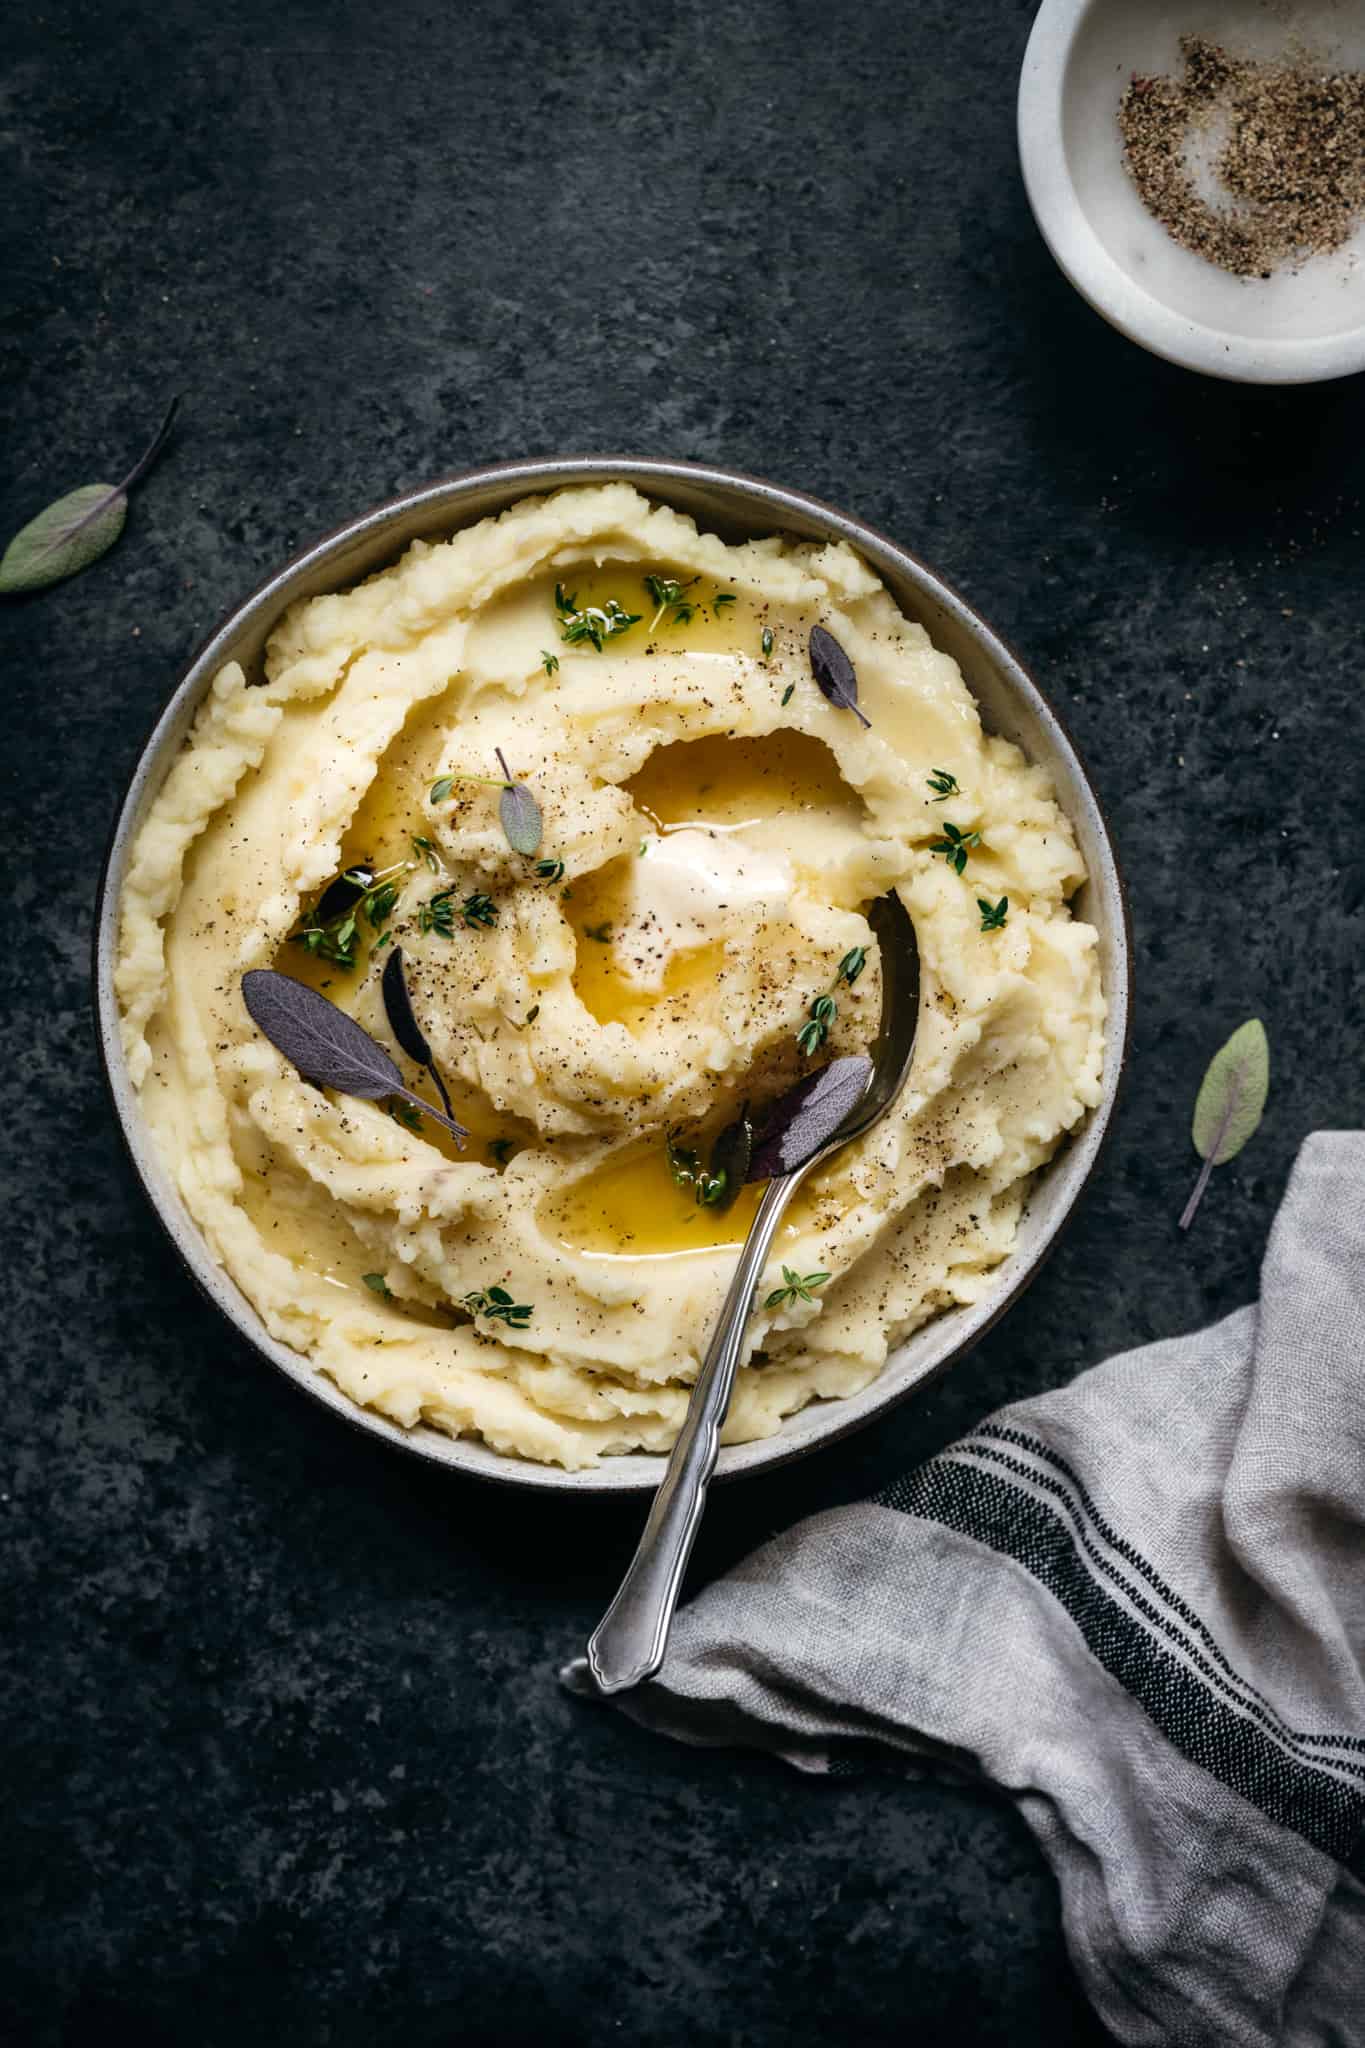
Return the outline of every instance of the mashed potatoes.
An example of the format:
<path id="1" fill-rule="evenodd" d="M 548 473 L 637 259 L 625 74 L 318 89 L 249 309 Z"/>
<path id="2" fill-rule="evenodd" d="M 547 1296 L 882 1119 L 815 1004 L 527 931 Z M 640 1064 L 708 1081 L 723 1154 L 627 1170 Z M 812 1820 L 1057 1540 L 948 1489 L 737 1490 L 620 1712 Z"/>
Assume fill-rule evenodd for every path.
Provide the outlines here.
<path id="1" fill-rule="evenodd" d="M 1093 932 L 1068 911 L 1083 865 L 1043 773 L 982 727 L 960 675 L 847 548 L 769 540 L 731 547 L 621 484 L 535 498 L 440 545 L 419 544 L 360 588 L 295 607 L 270 640 L 264 683 L 222 670 L 139 835 L 124 894 L 118 982 L 128 1062 L 157 1142 L 206 1241 L 275 1336 L 308 1356 L 358 1403 L 565 1467 L 671 1443 L 759 1191 L 710 1207 L 677 1172 L 680 1151 L 700 1153 L 745 1098 L 760 1106 L 830 1054 L 865 1047 L 876 1025 L 880 971 L 865 908 L 895 886 L 915 920 L 923 1002 L 912 1078 L 895 1111 L 817 1177 L 788 1214 L 759 1304 L 792 1272 L 830 1276 L 754 1315 L 725 1435 L 758 1438 L 812 1398 L 849 1396 L 877 1375 L 891 1346 L 945 1305 L 976 1299 L 1010 1249 L 1030 1176 L 1099 1097 L 1104 1009 Z M 401 944 L 415 1011 L 471 1140 L 462 1153 L 432 1119 L 313 1088 L 254 1030 L 240 996 L 243 971 L 270 965 L 319 987 L 391 1048 L 378 981 L 391 945 Z M 820 694 L 807 655 L 813 624 L 828 627 L 855 661 L 868 728 Z M 534 856 L 514 852 L 500 823 L 497 750 L 540 803 L 544 834 Z M 828 1035 L 797 1038 L 826 994 Z M 348 868 L 363 869 L 364 898 L 332 885 Z M 409 1083 L 435 1102 L 428 1079 L 394 1049 Z"/>

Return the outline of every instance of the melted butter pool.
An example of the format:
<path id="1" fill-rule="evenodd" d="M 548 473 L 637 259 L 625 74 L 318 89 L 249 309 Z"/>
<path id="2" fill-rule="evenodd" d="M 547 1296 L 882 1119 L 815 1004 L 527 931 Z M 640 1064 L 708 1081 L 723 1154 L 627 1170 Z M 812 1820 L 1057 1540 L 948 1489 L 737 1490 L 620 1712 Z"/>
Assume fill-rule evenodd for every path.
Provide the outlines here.
<path id="1" fill-rule="evenodd" d="M 592 1257 L 666 1258 L 741 1244 L 748 1233 L 762 1190 L 758 1185 L 744 1189 L 734 1204 L 724 1212 L 698 1204 L 691 1189 L 678 1186 L 671 1174 L 662 1139 L 630 1156 L 616 1158 L 575 1182 L 542 1216 L 543 1225 L 568 1253 Z"/>
<path id="2" fill-rule="evenodd" d="M 861 806 L 844 781 L 832 753 L 824 743 L 796 730 L 781 728 L 765 736 L 714 735 L 658 747 L 638 773 L 623 785 L 645 818 L 660 831 L 698 826 L 720 832 L 733 832 L 795 813 L 861 813 Z"/>

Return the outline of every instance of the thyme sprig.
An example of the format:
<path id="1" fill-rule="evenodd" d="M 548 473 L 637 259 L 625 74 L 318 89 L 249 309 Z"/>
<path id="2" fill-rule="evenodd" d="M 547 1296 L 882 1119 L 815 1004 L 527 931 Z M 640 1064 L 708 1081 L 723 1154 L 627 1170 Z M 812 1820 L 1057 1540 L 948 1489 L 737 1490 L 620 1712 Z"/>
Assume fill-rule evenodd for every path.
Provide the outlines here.
<path id="1" fill-rule="evenodd" d="M 812 1057 L 826 1042 L 837 1016 L 837 1007 L 833 995 L 827 993 L 815 998 L 809 1006 L 808 1020 L 797 1034 L 797 1044 L 804 1057 Z M 852 987 L 866 966 L 867 948 L 860 945 L 849 950 L 839 964 L 833 985 L 836 992 L 841 984 Z"/>
<path id="2" fill-rule="evenodd" d="M 837 1015 L 837 1007 L 832 997 L 826 994 L 813 1000 L 808 1010 L 808 1020 L 797 1034 L 798 1047 L 804 1057 L 812 1057 L 825 1043 Z"/>
<path id="3" fill-rule="evenodd" d="M 810 1302 L 814 1300 L 816 1291 L 832 1277 L 828 1271 L 818 1271 L 802 1276 L 784 1263 L 782 1267 L 783 1285 L 769 1294 L 763 1304 L 765 1310 L 780 1309 L 799 1300 Z"/>
<path id="4" fill-rule="evenodd" d="M 465 896 L 457 908 L 455 901 L 455 889 L 452 885 L 436 893 L 418 908 L 418 929 L 424 934 L 434 933 L 449 940 L 455 937 L 457 913 L 466 928 L 491 926 L 497 921 L 498 911 L 492 899 L 482 892 L 473 892 Z"/>
<path id="5" fill-rule="evenodd" d="M 515 786 L 515 780 L 509 772 L 493 776 L 482 775 L 463 771 L 451 771 L 438 778 L 431 786 L 430 799 L 433 803 L 443 802 L 449 796 L 457 782 L 467 782 L 505 790 Z"/>
<path id="6" fill-rule="evenodd" d="M 437 893 L 419 906 L 418 915 L 418 929 L 424 935 L 433 933 L 452 940 L 455 933 L 454 887 L 449 887 Z"/>
<path id="7" fill-rule="evenodd" d="M 654 631 L 666 611 L 672 611 L 671 624 L 689 624 L 697 609 L 696 603 L 683 594 L 700 580 L 697 576 L 684 582 L 648 574 L 643 580 L 644 586 L 656 608 L 647 630 Z"/>
<path id="8" fill-rule="evenodd" d="M 348 867 L 323 893 L 310 920 L 289 935 L 290 941 L 301 945 L 315 957 L 328 961 L 351 973 L 357 963 L 362 918 L 376 934 L 388 922 L 396 905 L 401 883 L 419 864 L 415 859 L 396 863 L 378 873 L 363 866 Z M 429 841 L 414 839 L 413 844 L 423 858 L 430 858 Z M 335 902 L 338 896 L 344 899 L 330 915 L 324 915 L 329 897 Z"/>
<path id="9" fill-rule="evenodd" d="M 591 644 L 600 654 L 607 640 L 618 637 L 639 621 L 642 615 L 628 613 L 615 597 L 608 598 L 603 606 L 578 606 L 576 593 L 567 593 L 562 583 L 555 585 L 555 605 L 558 613 L 561 638 L 565 645 Z"/>
<path id="10" fill-rule="evenodd" d="M 474 1290 L 462 1297 L 462 1304 L 473 1314 L 492 1322 L 500 1321 L 512 1328 L 526 1328 L 533 1313 L 533 1305 L 516 1303 L 508 1291 L 497 1285 L 484 1290 Z"/>
<path id="11" fill-rule="evenodd" d="M 950 772 L 937 767 L 927 779 L 929 788 L 935 792 L 933 802 L 943 802 L 949 797 L 961 794 L 957 779 Z"/>
<path id="12" fill-rule="evenodd" d="M 984 933 L 1002 930 L 1007 922 L 1009 905 L 1007 896 L 1002 896 L 994 906 L 986 899 L 978 898 L 977 903 L 981 916 L 980 931 Z"/>
<path id="13" fill-rule="evenodd" d="M 943 823 L 944 837 L 931 843 L 930 851 L 943 857 L 959 876 L 964 873 L 969 850 L 980 846 L 982 841 L 980 832 L 974 830 L 965 832 L 945 819 Z"/>
<path id="14" fill-rule="evenodd" d="M 727 1177 L 724 1171 L 712 1174 L 703 1166 L 696 1148 L 680 1146 L 671 1132 L 665 1141 L 670 1175 L 677 1186 L 691 1190 L 698 1206 L 716 1206 L 725 1193 Z"/>
<path id="15" fill-rule="evenodd" d="M 666 1140 L 668 1165 L 675 1184 L 691 1191 L 698 1206 L 726 1210 L 734 1203 L 749 1177 L 753 1146 L 753 1129 L 746 1100 L 735 1119 L 720 1132 L 711 1148 L 709 1168 L 703 1167 L 699 1152 L 693 1147 L 679 1146 L 674 1133 L 669 1133 Z"/>

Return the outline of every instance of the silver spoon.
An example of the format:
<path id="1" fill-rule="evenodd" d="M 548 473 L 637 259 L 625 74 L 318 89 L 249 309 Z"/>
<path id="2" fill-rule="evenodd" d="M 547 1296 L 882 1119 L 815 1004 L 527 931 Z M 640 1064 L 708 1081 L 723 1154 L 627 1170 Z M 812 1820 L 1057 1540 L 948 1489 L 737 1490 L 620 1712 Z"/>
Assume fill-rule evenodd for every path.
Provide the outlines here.
<path id="1" fill-rule="evenodd" d="M 869 917 L 879 943 L 882 978 L 881 1018 L 866 1090 L 833 1133 L 807 1157 L 768 1183 L 745 1243 L 717 1327 L 692 1392 L 688 1409 L 637 1549 L 616 1596 L 589 1641 L 585 1658 L 572 1659 L 559 1676 L 576 1693 L 608 1695 L 633 1687 L 656 1673 L 663 1660 L 682 1579 L 702 1518 L 755 1290 L 785 1209 L 808 1174 L 846 1144 L 866 1133 L 895 1104 L 910 1070 L 918 1020 L 919 958 L 913 923 L 894 890 L 875 903 Z"/>

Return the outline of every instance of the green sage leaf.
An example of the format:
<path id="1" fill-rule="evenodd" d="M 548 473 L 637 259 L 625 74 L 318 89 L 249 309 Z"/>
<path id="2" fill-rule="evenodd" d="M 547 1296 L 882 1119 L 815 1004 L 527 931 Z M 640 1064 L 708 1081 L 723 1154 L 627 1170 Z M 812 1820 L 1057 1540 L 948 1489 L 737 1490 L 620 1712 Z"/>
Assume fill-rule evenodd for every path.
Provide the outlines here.
<path id="1" fill-rule="evenodd" d="M 1202 1201 L 1214 1168 L 1236 1157 L 1261 1122 L 1269 1087 L 1269 1047 L 1262 1021 L 1252 1018 L 1236 1030 L 1211 1061 L 1199 1090 L 1192 1123 L 1192 1141 L 1204 1163 L 1178 1223 L 1180 1228 L 1188 1231 Z"/>
<path id="2" fill-rule="evenodd" d="M 543 827 L 540 807 L 525 783 L 511 783 L 503 789 L 499 801 L 500 818 L 506 839 L 513 850 L 525 856 L 535 855 L 540 845 Z"/>
<path id="3" fill-rule="evenodd" d="M 83 570 L 113 546 L 126 522 L 129 491 L 155 463 L 167 442 L 180 401 L 177 397 L 171 404 L 151 444 L 119 484 L 97 483 L 79 487 L 50 504 L 14 536 L 0 561 L 0 594 L 15 594 L 47 587 Z"/>
<path id="4" fill-rule="evenodd" d="M 1192 1128 L 1193 1143 L 1200 1156 L 1219 1166 L 1235 1157 L 1253 1135 L 1262 1119 L 1269 1088 L 1269 1046 L 1263 1024 L 1255 1017 L 1238 1028 L 1215 1055 L 1206 1072 L 1195 1105 Z"/>
<path id="5" fill-rule="evenodd" d="M 116 541 L 126 521 L 127 500 L 120 486 L 98 483 L 74 489 L 48 506 L 14 536 L 0 561 L 0 593 L 15 593 L 44 588 L 77 573 L 104 554 Z"/>

